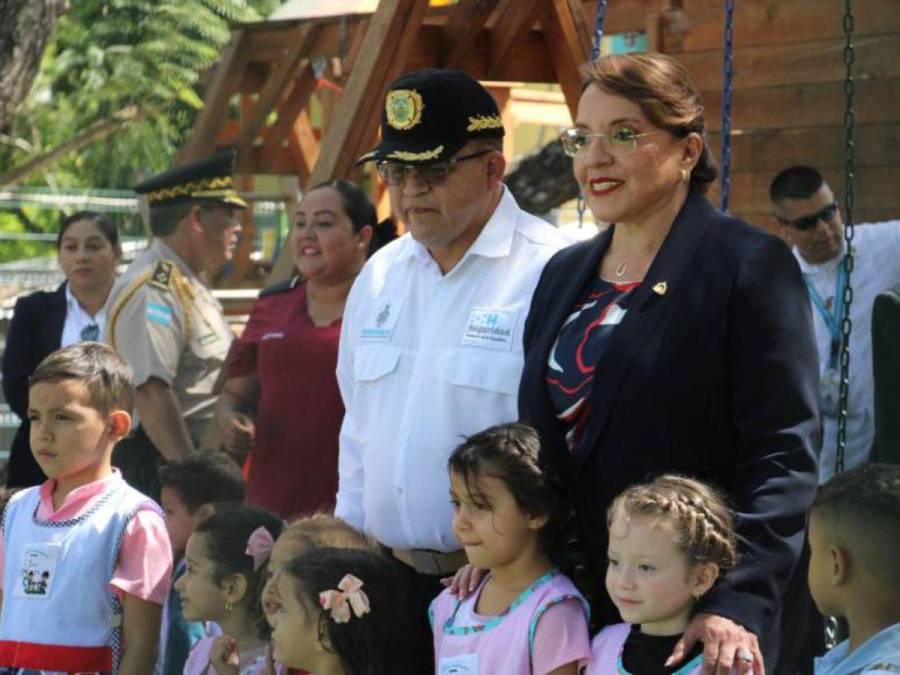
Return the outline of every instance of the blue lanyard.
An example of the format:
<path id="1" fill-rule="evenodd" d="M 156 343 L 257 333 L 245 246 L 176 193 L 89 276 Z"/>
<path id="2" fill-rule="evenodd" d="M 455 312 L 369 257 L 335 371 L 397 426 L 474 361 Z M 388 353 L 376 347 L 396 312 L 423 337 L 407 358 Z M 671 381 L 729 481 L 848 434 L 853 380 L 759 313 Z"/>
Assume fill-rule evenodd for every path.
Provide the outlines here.
<path id="1" fill-rule="evenodd" d="M 848 275 L 846 265 L 846 257 L 842 257 L 839 265 L 836 282 L 833 311 L 827 309 L 823 300 L 806 274 L 803 275 L 811 300 L 825 323 L 831 335 L 831 341 L 829 361 L 829 368 L 836 370 L 841 342 L 841 323 L 844 307 L 844 289 L 846 288 Z"/>

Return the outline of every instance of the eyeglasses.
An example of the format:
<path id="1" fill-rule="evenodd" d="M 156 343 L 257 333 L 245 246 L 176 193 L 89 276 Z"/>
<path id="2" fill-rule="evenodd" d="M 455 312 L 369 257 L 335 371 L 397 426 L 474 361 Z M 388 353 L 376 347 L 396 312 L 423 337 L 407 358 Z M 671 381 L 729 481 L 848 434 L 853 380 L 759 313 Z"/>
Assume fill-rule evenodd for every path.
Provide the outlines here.
<path id="1" fill-rule="evenodd" d="M 466 155 L 458 156 L 445 161 L 426 165 L 414 165 L 382 161 L 377 164 L 377 171 L 382 180 L 390 186 L 400 186 L 404 185 L 410 170 L 415 170 L 417 176 L 422 182 L 431 187 L 437 186 L 446 182 L 455 164 L 464 161 L 480 157 L 495 151 L 491 148 Z"/>
<path id="2" fill-rule="evenodd" d="M 84 327 L 83 327 L 80 333 L 81 340 L 86 341 L 96 341 L 99 336 L 100 330 L 99 326 L 96 324 L 90 324 Z"/>
<path id="3" fill-rule="evenodd" d="M 785 226 L 789 226 L 801 231 L 810 230 L 815 228 L 820 220 L 831 222 L 837 213 L 838 207 L 837 202 L 833 202 L 814 214 L 809 215 L 793 220 L 786 219 L 774 214 L 777 221 Z"/>
<path id="4" fill-rule="evenodd" d="M 626 127 L 619 128 L 607 134 L 594 133 L 584 127 L 572 127 L 565 130 L 558 136 L 566 155 L 573 157 L 589 148 L 594 139 L 600 140 L 603 148 L 607 153 L 620 155 L 634 152 L 637 148 L 639 139 L 660 132 L 658 130 L 642 133 L 638 133 L 633 129 Z"/>

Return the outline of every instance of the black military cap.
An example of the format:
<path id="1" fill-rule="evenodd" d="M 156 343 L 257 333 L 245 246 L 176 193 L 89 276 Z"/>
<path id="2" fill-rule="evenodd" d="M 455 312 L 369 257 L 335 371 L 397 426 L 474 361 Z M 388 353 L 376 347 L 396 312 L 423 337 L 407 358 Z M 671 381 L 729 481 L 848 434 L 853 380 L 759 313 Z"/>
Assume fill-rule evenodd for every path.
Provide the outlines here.
<path id="1" fill-rule="evenodd" d="M 406 75 L 393 82 L 386 96 L 381 122 L 381 143 L 371 151 L 358 158 L 357 165 L 369 161 L 391 160 L 412 164 L 431 164 L 449 159 L 468 141 L 481 138 L 500 138 L 505 134 L 496 102 L 487 90 L 477 81 L 462 71 L 441 69 L 427 69 Z"/>
<path id="2" fill-rule="evenodd" d="M 150 208 L 173 205 L 189 201 L 199 201 L 216 203 L 235 208 L 246 208 L 247 204 L 233 188 L 233 175 L 234 151 L 231 149 L 206 159 L 187 165 L 174 168 L 140 183 L 134 187 L 135 192 L 146 196 Z"/>

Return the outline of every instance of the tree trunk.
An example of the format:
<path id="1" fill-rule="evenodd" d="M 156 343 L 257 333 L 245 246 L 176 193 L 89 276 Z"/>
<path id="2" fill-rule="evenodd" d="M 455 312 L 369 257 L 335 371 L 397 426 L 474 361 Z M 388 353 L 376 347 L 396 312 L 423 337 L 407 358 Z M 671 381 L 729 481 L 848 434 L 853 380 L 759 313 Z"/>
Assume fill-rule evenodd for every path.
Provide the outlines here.
<path id="1" fill-rule="evenodd" d="M 0 130 L 6 128 L 16 108 L 28 93 L 38 70 L 44 50 L 58 19 L 68 10 L 68 0 L 0 0 Z"/>

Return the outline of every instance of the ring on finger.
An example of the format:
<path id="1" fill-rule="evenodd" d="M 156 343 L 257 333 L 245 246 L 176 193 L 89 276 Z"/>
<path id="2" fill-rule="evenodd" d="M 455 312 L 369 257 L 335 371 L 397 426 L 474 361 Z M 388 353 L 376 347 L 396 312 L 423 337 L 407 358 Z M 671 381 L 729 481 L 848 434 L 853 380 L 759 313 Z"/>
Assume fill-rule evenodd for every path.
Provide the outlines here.
<path id="1" fill-rule="evenodd" d="M 737 658 L 742 661 L 751 662 L 755 659 L 754 658 L 752 653 L 749 649 L 743 648 L 737 651 Z"/>

